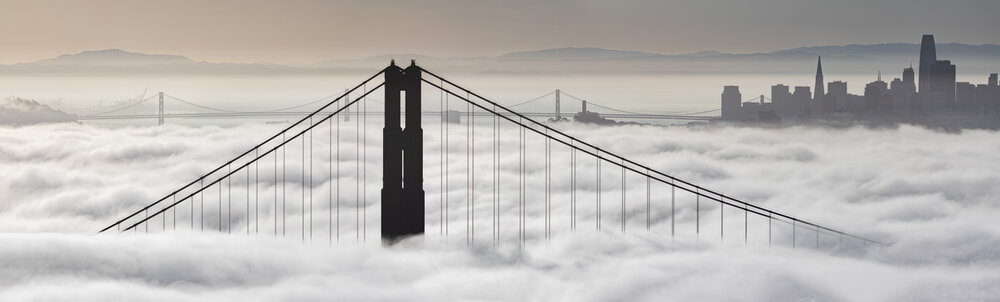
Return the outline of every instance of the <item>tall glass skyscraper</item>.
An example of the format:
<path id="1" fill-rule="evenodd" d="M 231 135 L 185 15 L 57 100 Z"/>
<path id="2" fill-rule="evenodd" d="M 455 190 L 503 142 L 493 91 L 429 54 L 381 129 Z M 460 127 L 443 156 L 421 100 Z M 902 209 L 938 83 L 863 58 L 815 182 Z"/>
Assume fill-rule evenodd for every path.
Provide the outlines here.
<path id="1" fill-rule="evenodd" d="M 933 35 L 923 35 L 921 44 L 919 68 L 919 83 L 918 88 L 920 92 L 924 93 L 929 92 L 931 79 L 931 67 L 936 61 L 936 52 L 934 39 Z"/>

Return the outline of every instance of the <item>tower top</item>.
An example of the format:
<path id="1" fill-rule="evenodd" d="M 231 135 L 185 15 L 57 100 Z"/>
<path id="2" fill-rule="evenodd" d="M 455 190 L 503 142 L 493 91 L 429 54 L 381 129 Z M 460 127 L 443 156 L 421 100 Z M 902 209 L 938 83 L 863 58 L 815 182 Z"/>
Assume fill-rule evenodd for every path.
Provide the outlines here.
<path id="1" fill-rule="evenodd" d="M 817 59 L 817 75 L 822 75 L 822 69 L 821 60 L 821 56 L 818 56 Z"/>

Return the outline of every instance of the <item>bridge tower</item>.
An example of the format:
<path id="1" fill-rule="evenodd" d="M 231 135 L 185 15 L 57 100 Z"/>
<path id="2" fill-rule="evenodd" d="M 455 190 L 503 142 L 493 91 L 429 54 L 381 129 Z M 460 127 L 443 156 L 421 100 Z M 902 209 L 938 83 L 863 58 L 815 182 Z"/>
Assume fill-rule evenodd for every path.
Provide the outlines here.
<path id="1" fill-rule="evenodd" d="M 421 71 L 412 60 L 411 65 L 404 70 L 393 63 L 385 71 L 385 123 L 383 131 L 384 139 L 383 178 L 381 220 L 382 240 L 392 242 L 408 236 L 424 234 L 424 219 L 425 193 L 423 187 L 423 134 L 421 126 Z M 405 128 L 400 128 L 401 106 L 405 106 Z"/>
<path id="2" fill-rule="evenodd" d="M 561 120 L 560 103 L 560 97 L 561 91 L 558 89 L 556 89 L 555 94 L 555 117 L 557 121 Z"/>
<path id="3" fill-rule="evenodd" d="M 158 125 L 163 125 L 164 123 L 164 94 L 161 90 L 158 95 Z"/>

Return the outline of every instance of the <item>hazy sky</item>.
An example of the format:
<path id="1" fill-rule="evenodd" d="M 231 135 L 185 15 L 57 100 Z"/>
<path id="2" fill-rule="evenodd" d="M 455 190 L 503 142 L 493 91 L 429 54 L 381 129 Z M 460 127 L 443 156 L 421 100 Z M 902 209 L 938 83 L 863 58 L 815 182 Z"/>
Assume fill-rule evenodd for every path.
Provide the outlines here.
<path id="1" fill-rule="evenodd" d="M 831 1 L 775 0 L 728 0 L 682 1 L 671 0 L 583 1 L 559 0 L 461 1 L 439 0 L 396 1 L 382 0 L 354 1 L 296 0 L 290 1 L 234 0 L 212 1 L 136 1 L 114 0 L 74 1 L 50 0 L 4 0 L 0 13 L 0 63 L 26 62 L 84 50 L 119 48 L 139 52 L 181 54 L 197 60 L 249 62 L 311 62 L 337 58 L 354 58 L 389 53 L 417 53 L 440 56 L 495 55 L 511 51 L 573 46 L 637 50 L 664 53 L 679 53 L 713 50 L 729 52 L 756 52 L 803 46 L 858 43 L 907 42 L 918 43 L 922 33 L 936 33 L 938 42 L 1000 43 L 999 1 L 993 0 L 853 0 Z"/>

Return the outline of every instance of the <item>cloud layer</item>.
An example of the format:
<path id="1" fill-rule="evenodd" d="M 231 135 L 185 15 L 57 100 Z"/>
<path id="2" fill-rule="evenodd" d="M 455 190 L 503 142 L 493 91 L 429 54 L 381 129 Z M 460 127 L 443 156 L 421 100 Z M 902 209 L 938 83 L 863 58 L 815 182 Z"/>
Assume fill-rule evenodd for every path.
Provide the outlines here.
<path id="1" fill-rule="evenodd" d="M 330 128 L 318 127 L 312 140 L 312 190 L 298 188 L 310 178 L 301 168 L 303 150 L 309 155 L 309 141 L 294 141 L 276 159 L 272 154 L 250 172 L 249 206 L 245 170 L 206 192 L 203 202 L 198 198 L 149 221 L 150 234 L 114 234 L 92 235 L 95 230 L 183 185 L 277 131 L 283 125 L 247 124 L 236 127 L 192 127 L 177 125 L 136 128 L 106 128 L 71 123 L 0 129 L 0 265 L 0 300 L 132 299 L 153 300 L 398 300 L 416 296 L 426 300 L 718 300 L 889 301 L 984 300 L 997 296 L 1000 232 L 996 225 L 1000 153 L 996 132 L 977 131 L 949 134 L 906 126 L 895 129 L 785 129 L 620 127 L 602 128 L 571 124 L 557 126 L 588 141 L 672 175 L 795 216 L 891 244 L 884 248 L 872 248 L 829 234 L 802 227 L 794 229 L 796 249 L 791 249 L 792 226 L 727 208 L 720 214 L 718 206 L 678 191 L 672 223 L 669 186 L 650 182 L 650 212 L 646 212 L 646 179 L 627 173 L 624 211 L 626 234 L 622 234 L 621 168 L 601 163 L 601 220 L 596 220 L 595 160 L 577 152 L 576 231 L 571 230 L 569 150 L 553 143 L 551 213 L 545 214 L 545 189 L 544 140 L 529 134 L 526 169 L 526 246 L 517 248 L 517 130 L 505 125 L 501 149 L 500 241 L 496 248 L 489 240 L 494 233 L 492 136 L 489 121 L 480 121 L 475 137 L 475 244 L 466 248 L 467 221 L 465 124 L 448 127 L 448 236 L 442 236 L 441 128 L 432 123 L 425 124 L 426 146 L 427 236 L 389 248 L 379 247 L 380 137 L 370 137 L 360 193 L 354 127 L 342 124 L 339 193 L 336 180 L 330 180 Z M 272 164 L 282 154 L 288 164 L 283 172 Z M 545 239 L 545 216 L 551 217 L 550 239 Z M 378 134 L 381 127 L 372 122 L 367 132 Z M 218 235 L 218 228 L 241 235 Z"/>

